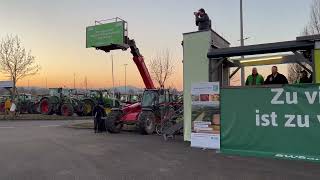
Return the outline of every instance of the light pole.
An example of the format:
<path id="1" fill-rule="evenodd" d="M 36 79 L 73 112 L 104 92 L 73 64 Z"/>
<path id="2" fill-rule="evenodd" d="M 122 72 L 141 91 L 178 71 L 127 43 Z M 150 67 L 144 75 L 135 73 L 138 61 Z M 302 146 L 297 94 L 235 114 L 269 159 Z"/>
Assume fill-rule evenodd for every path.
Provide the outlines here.
<path id="1" fill-rule="evenodd" d="M 75 80 L 76 76 L 74 72 L 73 77 L 73 87 L 75 90 L 76 86 L 76 78 Z"/>
<path id="2" fill-rule="evenodd" d="M 113 60 L 113 55 L 111 54 L 112 68 L 112 77 L 113 91 L 113 106 L 115 106 L 115 93 L 114 80 L 114 73 Z"/>
<path id="3" fill-rule="evenodd" d="M 125 94 L 127 94 L 127 89 L 126 76 L 126 69 L 128 68 L 126 68 L 128 64 L 124 64 L 125 70 Z"/>
<path id="4" fill-rule="evenodd" d="M 240 42 L 241 42 L 241 46 L 244 46 L 244 37 L 243 33 L 244 35 L 243 28 L 243 5 L 242 0 L 240 0 L 240 33 L 241 37 Z M 245 71 L 244 67 L 241 67 L 241 84 L 243 87 L 245 80 Z M 244 57 L 245 56 L 241 56 L 242 60 Z"/>

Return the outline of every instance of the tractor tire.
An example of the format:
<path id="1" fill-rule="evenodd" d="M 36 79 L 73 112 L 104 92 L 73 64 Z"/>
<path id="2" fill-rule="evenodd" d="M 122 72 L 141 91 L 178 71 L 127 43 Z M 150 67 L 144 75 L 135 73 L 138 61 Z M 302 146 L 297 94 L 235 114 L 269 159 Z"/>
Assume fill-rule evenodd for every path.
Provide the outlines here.
<path id="1" fill-rule="evenodd" d="M 40 113 L 46 115 L 50 115 L 54 114 L 53 107 L 51 103 L 50 102 L 49 98 L 46 97 L 46 98 L 41 99 L 39 106 L 40 106 Z"/>
<path id="2" fill-rule="evenodd" d="M 82 115 L 83 117 L 83 103 L 80 101 L 76 100 L 77 103 L 74 105 L 74 111 L 77 115 L 81 117 Z"/>
<path id="3" fill-rule="evenodd" d="M 63 103 L 60 109 L 61 115 L 64 116 L 72 116 L 74 114 L 74 110 L 71 104 L 65 103 L 64 105 Z"/>
<path id="4" fill-rule="evenodd" d="M 80 117 L 83 116 L 83 112 L 77 111 L 76 110 L 76 114 Z"/>
<path id="5" fill-rule="evenodd" d="M 20 103 L 19 106 L 20 106 L 18 110 L 20 113 L 21 114 L 27 114 L 28 112 L 28 103 L 26 102 L 22 102 L 24 103 Z"/>
<path id="6" fill-rule="evenodd" d="M 153 112 L 151 111 L 142 111 L 139 115 L 137 125 L 138 129 L 141 134 L 147 135 L 152 134 L 155 130 L 156 122 L 156 118 Z"/>
<path id="7" fill-rule="evenodd" d="M 33 109 L 34 103 L 30 102 L 28 102 L 27 105 L 27 110 L 28 114 L 34 114 Z"/>
<path id="8" fill-rule="evenodd" d="M 121 112 L 117 111 L 112 111 L 108 116 L 106 120 L 106 128 L 108 132 L 113 133 L 120 133 L 121 129 L 122 129 L 122 123 L 120 121 L 122 114 Z"/>
<path id="9" fill-rule="evenodd" d="M 84 99 L 86 100 L 83 100 L 82 115 L 85 116 L 91 116 L 93 115 L 93 111 L 95 106 L 94 102 L 88 99 Z"/>

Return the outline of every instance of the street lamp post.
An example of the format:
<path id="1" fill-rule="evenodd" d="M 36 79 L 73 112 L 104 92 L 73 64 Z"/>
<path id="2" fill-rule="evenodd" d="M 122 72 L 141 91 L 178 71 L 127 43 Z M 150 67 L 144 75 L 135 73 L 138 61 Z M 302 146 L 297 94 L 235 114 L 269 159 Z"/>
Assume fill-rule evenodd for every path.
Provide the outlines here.
<path id="1" fill-rule="evenodd" d="M 124 64 L 125 70 L 125 82 L 124 80 L 125 84 L 125 94 L 127 94 L 127 88 L 126 77 L 126 73 L 127 65 L 129 64 Z"/>
<path id="2" fill-rule="evenodd" d="M 115 93 L 114 80 L 114 73 L 113 60 L 113 55 L 111 54 L 112 68 L 112 76 L 113 90 L 113 106 L 115 106 Z"/>
<path id="3" fill-rule="evenodd" d="M 240 42 L 241 42 L 241 46 L 244 46 L 244 39 L 243 24 L 243 5 L 242 0 L 240 0 L 240 33 L 241 37 Z M 244 67 L 241 67 L 241 85 L 244 85 L 245 79 L 245 71 Z M 245 56 L 241 56 L 242 60 L 244 57 Z"/>

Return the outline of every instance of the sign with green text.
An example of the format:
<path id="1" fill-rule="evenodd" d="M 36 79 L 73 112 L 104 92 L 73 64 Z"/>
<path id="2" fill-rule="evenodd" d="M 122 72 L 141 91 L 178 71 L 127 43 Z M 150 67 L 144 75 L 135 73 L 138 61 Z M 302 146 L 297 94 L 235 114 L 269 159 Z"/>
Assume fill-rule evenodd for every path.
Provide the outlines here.
<path id="1" fill-rule="evenodd" d="M 249 88 L 251 87 L 221 89 L 221 150 L 223 153 L 243 155 L 269 157 L 288 159 L 316 161 L 320 163 L 320 85 L 286 85 L 282 87 L 267 87 Z"/>
<path id="2" fill-rule="evenodd" d="M 110 23 L 97 25 L 93 26 L 90 26 L 86 28 L 86 46 L 87 48 L 94 47 L 98 47 L 109 46 L 114 44 L 116 45 L 120 45 L 124 44 L 125 37 L 123 36 L 125 35 L 124 30 L 124 21 L 117 21 L 119 22 L 114 22 Z"/>

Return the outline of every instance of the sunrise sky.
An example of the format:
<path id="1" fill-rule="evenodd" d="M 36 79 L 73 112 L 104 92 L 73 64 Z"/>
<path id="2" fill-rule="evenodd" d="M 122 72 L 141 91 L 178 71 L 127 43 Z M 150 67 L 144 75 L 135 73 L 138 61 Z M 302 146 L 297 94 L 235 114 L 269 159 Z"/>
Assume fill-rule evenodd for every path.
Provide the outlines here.
<path id="1" fill-rule="evenodd" d="M 29 80 L 29 86 L 38 86 L 45 87 L 47 78 L 48 87 L 73 87 L 73 77 L 75 73 L 77 87 L 84 87 L 84 79 L 87 75 L 88 87 L 95 88 L 110 87 L 112 83 L 110 54 L 85 48 L 85 32 L 86 26 L 93 25 L 95 20 L 109 19 L 118 16 L 127 21 L 129 25 L 129 36 L 136 40 L 141 52 L 145 56 L 146 62 L 162 50 L 169 49 L 172 53 L 175 63 L 175 73 L 167 84 L 182 89 L 182 33 L 196 30 L 193 12 L 200 8 L 205 8 L 212 20 L 214 30 L 223 35 L 234 46 L 239 46 L 239 0 L 134 0 L 53 0 L 0 0 L 0 38 L 4 38 L 7 34 L 18 35 L 27 49 L 31 49 L 33 54 L 42 68 L 38 75 L 24 79 L 18 85 L 27 86 Z M 308 21 L 311 0 L 244 0 L 244 20 L 245 36 L 251 38 L 244 43 L 251 44 L 291 40 L 299 35 Z M 124 52 L 120 50 L 113 52 L 115 71 L 115 85 L 124 85 L 124 64 L 128 64 L 127 73 L 127 84 L 143 88 L 143 82 L 133 62 L 129 51 Z M 3 75 L 0 79 L 7 79 Z"/>

